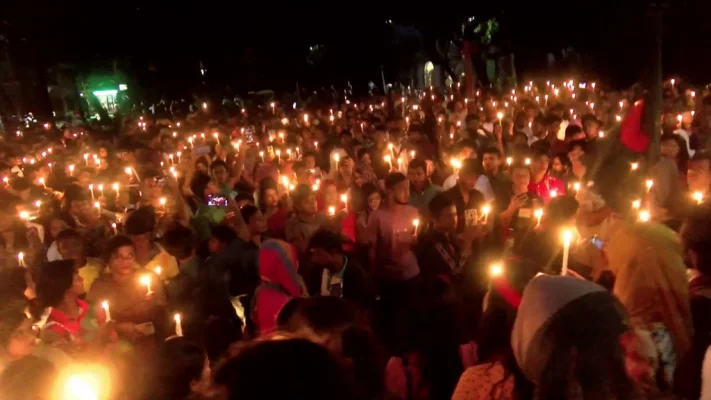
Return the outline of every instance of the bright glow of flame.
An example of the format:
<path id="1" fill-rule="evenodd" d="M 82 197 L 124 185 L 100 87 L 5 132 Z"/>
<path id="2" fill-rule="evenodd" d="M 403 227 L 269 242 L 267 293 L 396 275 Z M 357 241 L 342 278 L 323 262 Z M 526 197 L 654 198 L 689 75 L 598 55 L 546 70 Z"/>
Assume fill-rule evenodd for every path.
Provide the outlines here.
<path id="1" fill-rule="evenodd" d="M 644 222 L 648 222 L 651 218 L 650 212 L 646 210 L 643 210 L 639 212 L 639 217 L 640 221 Z"/>
<path id="2" fill-rule="evenodd" d="M 503 273 L 503 267 L 499 264 L 492 264 L 489 270 L 490 275 L 492 278 L 496 278 L 502 275 Z"/>
<path id="3" fill-rule="evenodd" d="M 561 236 L 564 246 L 570 246 L 571 243 L 573 238 L 573 234 L 572 230 L 568 229 L 564 229 Z"/>

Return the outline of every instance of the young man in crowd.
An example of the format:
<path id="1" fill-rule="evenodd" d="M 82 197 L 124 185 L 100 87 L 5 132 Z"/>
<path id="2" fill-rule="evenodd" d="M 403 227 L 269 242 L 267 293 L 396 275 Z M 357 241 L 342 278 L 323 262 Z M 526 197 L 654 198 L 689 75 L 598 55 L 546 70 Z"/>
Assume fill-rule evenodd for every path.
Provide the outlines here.
<path id="1" fill-rule="evenodd" d="M 560 180 L 548 174 L 550 158 L 546 146 L 532 146 L 532 152 L 530 169 L 531 171 L 531 182 L 528 189 L 534 191 L 542 198 L 544 203 L 548 203 L 552 197 L 565 195 L 565 188 L 561 180 Z"/>
<path id="2" fill-rule="evenodd" d="M 364 311 L 370 311 L 375 301 L 375 289 L 369 275 L 360 265 L 356 259 L 344 254 L 343 247 L 343 242 L 339 234 L 331 231 L 322 229 L 313 234 L 309 242 L 309 246 L 313 267 L 309 271 L 309 275 L 306 280 L 307 286 L 311 295 L 334 296 L 343 298 L 356 304 Z"/>
<path id="3" fill-rule="evenodd" d="M 431 183 L 427 175 L 426 170 L 427 166 L 424 160 L 415 158 L 408 165 L 408 170 L 407 177 L 410 184 L 409 204 L 417 209 L 421 212 L 426 210 L 430 201 L 435 195 L 441 191 L 441 188 Z"/>
<path id="4" fill-rule="evenodd" d="M 294 214 L 287 222 L 285 228 L 285 239 L 296 246 L 300 256 L 304 256 L 308 248 L 308 242 L 310 238 L 315 232 L 326 224 L 327 220 L 326 216 L 318 211 L 316 196 L 309 186 L 299 184 L 291 194 L 294 207 Z"/>

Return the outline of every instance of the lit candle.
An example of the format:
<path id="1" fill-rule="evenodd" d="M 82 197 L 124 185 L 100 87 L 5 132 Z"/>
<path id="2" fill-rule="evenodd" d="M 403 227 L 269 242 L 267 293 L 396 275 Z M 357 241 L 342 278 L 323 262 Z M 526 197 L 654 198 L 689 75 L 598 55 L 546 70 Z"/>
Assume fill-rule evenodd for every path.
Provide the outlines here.
<path id="1" fill-rule="evenodd" d="M 26 267 L 25 261 L 24 258 L 24 254 L 23 252 L 19 252 L 17 256 L 18 260 L 18 265 L 21 267 Z"/>
<path id="2" fill-rule="evenodd" d="M 104 188 L 103 184 L 99 184 L 98 186 L 100 193 L 101 197 L 105 196 L 104 195 Z"/>
<path id="3" fill-rule="evenodd" d="M 563 254 L 561 274 L 563 276 L 567 275 L 568 265 L 569 251 L 573 236 L 573 232 L 569 229 L 565 229 L 562 234 L 562 239 L 564 248 L 563 249 Z"/>
<path id="4" fill-rule="evenodd" d="M 88 163 L 89 154 L 84 154 L 83 157 L 85 160 L 86 166 L 88 166 L 89 162 Z"/>
<path id="5" fill-rule="evenodd" d="M 507 157 L 506 159 L 506 163 L 509 167 L 511 166 L 513 162 L 513 158 L 511 157 Z"/>
<path id="6" fill-rule="evenodd" d="M 281 152 L 278 148 L 276 151 L 277 159 L 278 157 L 278 162 L 282 161 L 281 160 L 280 156 L 281 154 Z"/>
<path id="7" fill-rule="evenodd" d="M 645 185 L 647 189 L 647 191 L 648 193 L 651 189 L 654 183 L 653 180 L 649 179 L 645 181 Z"/>
<path id="8" fill-rule="evenodd" d="M 263 163 L 265 162 L 264 155 L 264 151 L 260 151 L 259 154 L 262 160 L 262 164 Z"/>
<path id="9" fill-rule="evenodd" d="M 390 155 L 386 155 L 385 157 L 384 155 L 384 159 L 389 165 L 389 170 L 392 170 L 392 164 Z"/>
<path id="10" fill-rule="evenodd" d="M 90 184 L 89 187 L 91 193 L 91 197 L 93 201 L 95 197 L 94 195 L 93 184 Z"/>
<path id="11" fill-rule="evenodd" d="M 490 279 L 488 288 L 490 292 L 492 290 L 493 282 L 498 278 L 503 275 L 503 267 L 499 264 L 492 264 L 489 269 L 489 271 Z"/>
<path id="12" fill-rule="evenodd" d="M 187 139 L 189 140 L 188 141 L 192 149 L 193 148 L 194 148 L 193 142 L 193 138 L 191 137 Z"/>
<path id="13" fill-rule="evenodd" d="M 702 193 L 698 191 L 693 193 L 693 199 L 697 201 L 697 204 L 701 204 L 703 201 L 703 193 Z"/>
<path id="14" fill-rule="evenodd" d="M 151 278 L 149 275 L 145 275 L 140 278 L 141 285 L 142 283 L 145 287 L 146 286 L 147 291 L 147 295 L 149 295 L 153 294 L 153 291 L 151 289 Z"/>
<path id="15" fill-rule="evenodd" d="M 648 222 L 651 218 L 650 212 L 646 210 L 641 210 L 639 213 L 639 220 L 642 222 Z"/>
<path id="16" fill-rule="evenodd" d="M 169 156 L 168 156 L 172 166 L 173 164 L 174 166 L 174 158 L 173 154 L 169 154 Z"/>
<path id="17" fill-rule="evenodd" d="M 414 230 L 414 238 L 417 239 L 419 224 L 419 219 L 413 219 L 412 224 L 413 222 Z"/>
<path id="18" fill-rule="evenodd" d="M 575 182 L 573 185 L 573 189 L 576 191 L 576 195 L 579 192 L 581 185 L 579 182 Z"/>
<path id="19" fill-rule="evenodd" d="M 181 316 L 178 312 L 174 315 L 175 327 L 175 335 L 182 338 L 183 334 L 181 319 Z"/>
<path id="20" fill-rule="evenodd" d="M 488 218 L 488 216 L 491 210 L 491 206 L 487 204 L 482 207 L 483 219 L 483 224 L 487 224 Z"/>
<path id="21" fill-rule="evenodd" d="M 161 266 L 157 266 L 154 270 L 156 274 L 157 274 L 159 278 L 160 277 L 162 273 L 162 268 Z"/>
<path id="22" fill-rule="evenodd" d="M 531 163 L 531 159 L 529 158 L 525 158 L 524 162 L 526 166 L 527 165 L 530 165 Z"/>
<path id="23" fill-rule="evenodd" d="M 537 223 L 535 227 L 539 227 L 541 223 L 541 219 L 543 215 L 543 209 L 539 209 L 541 208 L 534 210 L 534 215 L 537 219 Z"/>
<path id="24" fill-rule="evenodd" d="M 161 206 L 162 207 L 164 212 L 167 211 L 166 207 L 166 203 L 167 201 L 165 197 L 163 197 L 159 199 L 159 202 Z"/>
<path id="25" fill-rule="evenodd" d="M 328 208 L 328 212 L 330 216 L 334 216 L 336 211 L 336 208 L 333 206 L 329 206 Z"/>
<path id="26" fill-rule="evenodd" d="M 42 176 L 41 178 L 40 176 L 39 181 L 43 186 L 43 188 L 47 188 L 45 181 L 45 180 Z"/>
<path id="27" fill-rule="evenodd" d="M 556 198 L 558 195 L 557 190 L 553 189 L 551 190 L 550 190 L 549 194 L 550 198 Z"/>
<path id="28" fill-rule="evenodd" d="M 634 162 L 630 164 L 631 170 L 635 171 L 638 170 L 639 166 L 640 165 L 636 162 Z"/>
<path id="29" fill-rule="evenodd" d="M 70 176 L 73 176 L 73 172 L 75 168 L 75 165 L 71 164 L 68 167 L 70 174 Z"/>
<path id="30" fill-rule="evenodd" d="M 105 313 L 106 319 L 106 323 L 110 322 L 112 320 L 108 301 L 104 301 L 100 304 L 103 309 Z"/>
<path id="31" fill-rule="evenodd" d="M 344 211 L 347 211 L 348 209 L 348 195 L 346 194 L 342 194 L 340 197 L 341 200 L 344 204 Z"/>
<path id="32" fill-rule="evenodd" d="M 272 109 L 273 114 L 275 114 L 275 102 L 271 102 L 270 105 L 270 106 Z"/>
<path id="33" fill-rule="evenodd" d="M 175 154 L 177 154 L 179 164 L 181 161 L 181 154 L 183 154 L 179 151 Z M 239 148 L 238 149 L 239 151 Z"/>
<path id="34" fill-rule="evenodd" d="M 639 209 L 641 206 L 641 200 L 637 199 L 639 200 L 634 200 L 632 203 L 632 207 L 635 209 Z"/>
<path id="35" fill-rule="evenodd" d="M 94 206 L 97 210 L 98 215 L 100 216 L 101 214 L 101 204 L 98 202 L 94 202 Z"/>
<path id="36" fill-rule="evenodd" d="M 502 119 L 504 114 L 502 112 L 498 112 L 497 115 L 500 125 L 502 124 Z"/>

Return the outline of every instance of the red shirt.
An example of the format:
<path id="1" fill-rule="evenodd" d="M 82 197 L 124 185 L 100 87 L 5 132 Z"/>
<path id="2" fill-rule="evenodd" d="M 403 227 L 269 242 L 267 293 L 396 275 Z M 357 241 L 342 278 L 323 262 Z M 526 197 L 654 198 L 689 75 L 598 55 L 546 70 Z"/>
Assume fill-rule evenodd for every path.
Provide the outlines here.
<path id="1" fill-rule="evenodd" d="M 84 318 L 87 317 L 89 307 L 88 303 L 79 299 L 75 299 L 79 308 L 79 315 L 75 318 L 56 308 L 52 308 L 44 329 L 48 330 L 59 337 L 62 343 L 57 343 L 58 345 L 67 344 L 73 347 L 81 347 L 84 343 L 84 337 L 86 333 L 86 323 L 82 326 Z M 96 317 L 99 325 L 105 324 L 106 320 L 105 314 L 102 310 L 97 313 Z"/>
<path id="2" fill-rule="evenodd" d="M 288 213 L 287 207 L 280 207 L 276 212 L 267 219 L 267 223 L 268 229 L 267 231 L 270 238 L 274 238 L 283 239 Z"/>
<path id="3" fill-rule="evenodd" d="M 565 188 L 562 181 L 556 178 L 551 176 L 546 173 L 541 181 L 537 183 L 530 183 L 528 187 L 528 191 L 536 191 L 543 200 L 546 205 L 550 200 L 552 191 L 556 191 L 555 192 L 557 196 L 561 196 L 565 195 Z"/>

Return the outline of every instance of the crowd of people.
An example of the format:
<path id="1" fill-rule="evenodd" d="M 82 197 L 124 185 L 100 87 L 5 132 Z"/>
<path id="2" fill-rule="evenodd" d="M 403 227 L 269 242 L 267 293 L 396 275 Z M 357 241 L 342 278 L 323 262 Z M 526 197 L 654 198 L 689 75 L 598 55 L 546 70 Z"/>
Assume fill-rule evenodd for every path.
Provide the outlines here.
<path id="1" fill-rule="evenodd" d="M 652 140 L 642 128 L 645 111 L 641 90 L 609 91 L 596 82 L 526 82 L 509 92 L 466 91 L 461 85 L 324 101 L 254 104 L 234 110 L 206 100 L 196 103 L 193 113 L 163 112 L 116 116 L 118 129 L 107 131 L 97 124 L 59 125 L 49 123 L 5 133 L 0 140 L 0 396 L 4 399 L 309 399 L 711 399 L 711 252 L 711 158 L 711 94 L 675 79 L 665 81 L 660 140 Z"/>

